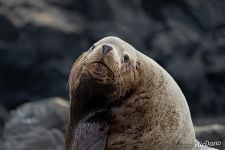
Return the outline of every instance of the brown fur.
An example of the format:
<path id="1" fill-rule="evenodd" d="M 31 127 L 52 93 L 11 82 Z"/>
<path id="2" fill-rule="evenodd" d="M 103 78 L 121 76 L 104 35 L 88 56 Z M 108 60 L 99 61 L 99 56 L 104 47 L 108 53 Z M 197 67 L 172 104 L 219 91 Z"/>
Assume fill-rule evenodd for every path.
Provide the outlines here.
<path id="1" fill-rule="evenodd" d="M 88 51 L 82 54 L 73 65 L 69 81 L 70 103 L 70 120 L 66 140 L 66 150 L 73 149 L 74 139 L 74 131 L 80 120 L 93 111 L 100 105 L 107 108 L 107 117 L 106 121 L 108 125 L 106 135 L 107 141 L 103 149 L 108 150 L 157 149 L 175 149 L 174 145 L 182 146 L 186 144 L 192 147 L 195 142 L 195 134 L 188 106 L 186 100 L 177 84 L 167 72 L 154 61 L 136 50 L 132 46 L 118 38 L 114 37 L 106 37 L 95 44 L 95 48 Z M 105 55 L 102 54 L 101 48 L 104 43 L 113 47 L 112 51 Z M 128 53 L 130 59 L 128 63 L 124 63 L 123 56 Z M 108 68 L 94 63 L 102 60 Z M 88 103 L 94 101 L 93 106 L 87 107 Z M 94 81 L 93 77 L 97 77 L 98 81 Z M 95 74 L 101 72 L 101 77 Z M 99 100 L 92 100 L 97 97 Z"/>

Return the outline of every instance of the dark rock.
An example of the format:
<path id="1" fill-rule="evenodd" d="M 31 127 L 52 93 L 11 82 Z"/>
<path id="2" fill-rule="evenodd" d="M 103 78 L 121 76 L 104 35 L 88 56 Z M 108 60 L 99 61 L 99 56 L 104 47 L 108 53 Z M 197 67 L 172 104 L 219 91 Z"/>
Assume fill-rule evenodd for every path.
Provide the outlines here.
<path id="1" fill-rule="evenodd" d="M 65 131 L 64 129 L 66 121 L 68 120 L 67 115 L 67 102 L 59 98 L 52 98 L 44 100 L 35 102 L 27 103 L 23 105 L 16 109 L 16 110 L 12 111 L 10 119 L 6 122 L 4 129 L 4 134 L 3 134 L 6 139 L 6 137 L 8 138 L 17 134 L 26 132 L 33 131 L 34 128 L 40 128 L 38 127 L 49 129 L 54 128 L 59 129 L 63 132 Z"/>
<path id="2" fill-rule="evenodd" d="M 129 1 L 121 1 L 117 0 L 104 2 L 101 0 L 101 2 L 97 3 L 93 1 L 89 3 L 91 4 L 90 9 L 91 12 L 95 12 L 95 15 L 91 14 L 94 16 L 100 16 L 96 13 L 99 13 L 95 7 L 100 5 L 96 4 L 102 3 L 102 9 L 104 8 L 107 15 L 108 16 L 101 16 L 105 20 L 103 21 L 98 21 L 99 20 L 98 18 L 96 22 L 91 20 L 88 32 L 90 37 L 94 39 L 100 39 L 106 36 L 112 35 L 121 37 L 122 38 L 129 42 L 136 47 L 141 49 L 145 49 L 144 42 L 142 39 L 146 38 L 151 31 L 151 27 L 152 27 L 150 18 L 143 12 L 141 10 L 141 5 L 138 1 L 134 0 L 127 2 Z M 104 7 L 103 5 L 104 3 L 106 3 Z"/>
<path id="3" fill-rule="evenodd" d="M 72 6 L 70 5 L 74 5 L 76 1 L 77 0 L 62 0 L 64 1 L 58 0 L 46 0 L 48 3 L 53 4 L 57 6 L 63 7 L 67 8 Z"/>
<path id="4" fill-rule="evenodd" d="M 165 23 L 168 29 L 163 31 L 159 32 L 152 38 L 150 46 L 152 51 L 152 55 L 162 63 L 168 63 L 172 58 L 177 56 L 186 58 L 188 56 L 186 55 L 191 55 L 194 53 L 192 49 L 194 48 L 197 43 L 199 43 L 200 39 L 200 33 L 201 33 L 195 23 L 189 15 L 183 10 L 180 7 L 172 5 L 168 5 L 167 7 L 161 9 L 161 13 Z"/>
<path id="5" fill-rule="evenodd" d="M 225 125 L 225 118 L 222 116 L 219 116 L 215 117 L 202 117 L 194 118 L 193 120 L 193 124 L 196 126 L 204 126 L 212 124 L 221 124 Z"/>
<path id="6" fill-rule="evenodd" d="M 196 20 L 197 21 L 199 22 L 200 26 L 204 28 L 205 29 L 216 28 L 222 26 L 224 26 L 225 22 L 224 17 L 225 19 L 225 11 L 224 13 L 225 7 L 225 2 L 220 0 L 219 1 L 209 0 L 194 0 L 196 1 L 190 0 L 186 0 L 187 7 L 189 8 L 190 12 Z"/>
<path id="7" fill-rule="evenodd" d="M 66 101 L 62 99 L 58 98 L 50 98 L 52 99 L 47 99 L 37 102 L 27 103 L 12 111 L 10 119 L 6 123 L 3 132 L 3 138 L 4 146 L 9 150 L 28 150 L 32 149 L 37 150 L 62 150 L 64 146 L 64 137 L 65 129 L 68 118 L 68 105 Z"/>
<path id="8" fill-rule="evenodd" d="M 152 40 L 151 43 L 151 48 L 152 52 L 149 54 L 152 54 L 154 58 L 159 60 L 161 62 L 167 63 L 170 59 L 177 56 L 177 55 L 180 57 L 186 57 L 190 52 L 190 55 L 193 54 L 193 51 L 189 49 L 192 48 L 197 42 L 199 37 L 193 32 L 189 32 L 188 30 L 184 30 L 176 29 L 175 30 L 162 32 L 157 34 Z M 176 52 L 176 56 L 175 54 Z"/>
<path id="9" fill-rule="evenodd" d="M 188 32 L 188 31 L 193 32 L 195 32 L 191 34 L 196 34 L 197 37 L 200 32 L 200 30 L 198 26 L 194 20 L 183 8 L 178 5 L 170 4 L 169 4 L 161 9 L 160 9 L 162 16 L 168 28 L 172 30 L 176 30 L 177 29 L 182 30 Z M 185 34 L 182 36 L 186 36 Z"/>
<path id="10" fill-rule="evenodd" d="M 80 54 L 82 49 L 79 45 L 88 40 L 81 38 L 81 35 L 84 31 L 84 19 L 76 13 L 72 13 L 68 10 L 63 9 L 54 5 L 49 4 L 44 1 L 29 1 L 23 0 L 19 1 L 9 0 L 1 1 L 0 9 L 1 11 L 0 23 L 2 28 L 0 30 L 1 34 L 0 41 L 0 79 L 1 83 L 0 88 L 2 92 L 0 95 L 0 99 L 8 99 L 2 102 L 6 107 L 11 109 L 25 102 L 42 98 L 56 96 L 67 97 L 66 86 L 67 78 L 74 59 Z M 43 91 L 44 88 L 49 90 Z M 75 40 L 78 43 L 74 43 Z"/>
<path id="11" fill-rule="evenodd" d="M 201 53 L 199 60 L 201 58 L 204 65 L 203 67 L 205 71 L 204 75 L 205 79 L 204 83 L 201 89 L 202 89 L 200 93 L 201 97 L 201 99 L 200 97 L 201 103 L 204 108 L 200 108 L 203 110 L 203 113 L 207 114 L 210 112 L 222 115 L 225 111 L 223 108 L 225 107 L 224 96 L 225 86 L 225 71 L 223 66 L 225 65 L 225 50 L 224 52 L 225 45 L 224 47 L 225 38 L 223 29 L 219 29 L 218 31 L 213 31 L 215 32 L 206 35 L 201 42 L 197 48 Z M 206 93 L 208 94 L 203 94 Z"/>
<path id="12" fill-rule="evenodd" d="M 18 1 L 12 0 L 4 0 L 1 2 L 2 4 L 0 7 L 2 9 L 1 14 L 2 14 L 8 17 L 15 25 L 20 27 L 25 25 L 28 24 L 32 24 L 37 26 L 46 27 L 52 28 L 66 33 L 79 33 L 83 30 L 84 24 L 82 17 L 74 13 L 70 13 L 70 11 L 62 9 L 62 8 L 52 5 L 51 5 L 45 1 L 41 0 L 40 1 L 30 0 L 22 0 Z"/>
<path id="13" fill-rule="evenodd" d="M 31 132 L 26 132 L 22 134 L 19 134 L 9 138 L 4 144 L 5 149 L 10 150 L 52 150 L 63 150 L 64 148 L 64 135 L 59 130 L 55 129 L 50 129 L 52 130 L 46 129 L 38 128 L 36 129 L 35 129 Z"/>
<path id="14" fill-rule="evenodd" d="M 10 22 L 10 20 L 3 16 L 0 16 L 0 26 L 1 28 L 0 41 L 4 41 L 11 42 L 17 40 L 19 33 L 19 29 Z"/>
<path id="15" fill-rule="evenodd" d="M 2 132 L 2 130 L 5 123 L 9 116 L 9 114 L 7 110 L 6 111 L 5 107 L 0 104 L 0 140 L 2 137 L 1 138 Z"/>

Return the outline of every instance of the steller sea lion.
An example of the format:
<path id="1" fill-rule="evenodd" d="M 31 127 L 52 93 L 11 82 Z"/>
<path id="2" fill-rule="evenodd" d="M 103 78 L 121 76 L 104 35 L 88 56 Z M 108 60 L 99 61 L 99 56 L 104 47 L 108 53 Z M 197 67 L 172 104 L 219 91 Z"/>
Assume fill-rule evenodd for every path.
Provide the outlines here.
<path id="1" fill-rule="evenodd" d="M 66 150 L 127 150 L 182 149 L 192 149 L 196 142 L 194 129 L 188 105 L 184 96 L 178 85 L 170 75 L 158 64 L 155 61 L 138 51 L 128 43 L 116 37 L 106 37 L 97 42 L 87 51 L 80 56 L 73 65 L 69 79 L 70 107 L 70 118 L 66 138 Z"/>

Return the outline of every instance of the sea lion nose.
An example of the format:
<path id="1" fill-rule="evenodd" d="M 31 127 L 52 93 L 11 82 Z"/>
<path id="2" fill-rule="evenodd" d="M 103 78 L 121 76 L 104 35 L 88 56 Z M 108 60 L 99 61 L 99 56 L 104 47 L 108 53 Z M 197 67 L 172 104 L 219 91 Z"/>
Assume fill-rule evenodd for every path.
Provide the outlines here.
<path id="1" fill-rule="evenodd" d="M 103 54 L 105 54 L 109 52 L 111 49 L 112 51 L 112 47 L 107 45 L 103 45 L 102 48 L 103 48 L 102 51 L 103 49 Z"/>

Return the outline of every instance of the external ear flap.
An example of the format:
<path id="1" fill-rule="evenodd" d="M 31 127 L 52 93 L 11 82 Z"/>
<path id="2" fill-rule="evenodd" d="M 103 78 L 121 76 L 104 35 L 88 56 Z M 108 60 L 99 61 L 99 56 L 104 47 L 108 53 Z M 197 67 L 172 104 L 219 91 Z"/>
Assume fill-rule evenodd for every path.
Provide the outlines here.
<path id="1" fill-rule="evenodd" d="M 140 67 L 140 63 L 138 62 L 136 62 L 136 70 L 138 71 Z"/>

